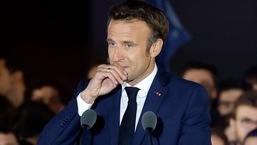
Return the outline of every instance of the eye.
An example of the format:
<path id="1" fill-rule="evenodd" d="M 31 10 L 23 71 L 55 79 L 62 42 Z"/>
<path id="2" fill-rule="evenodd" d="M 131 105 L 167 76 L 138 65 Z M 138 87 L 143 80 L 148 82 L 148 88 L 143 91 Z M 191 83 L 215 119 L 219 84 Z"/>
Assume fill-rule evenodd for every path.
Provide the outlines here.
<path id="1" fill-rule="evenodd" d="M 115 47 L 116 43 L 112 42 L 108 42 L 108 47 L 112 48 Z"/>
<path id="2" fill-rule="evenodd" d="M 132 48 L 134 45 L 130 43 L 128 43 L 124 45 L 126 46 L 124 47 L 128 48 Z"/>
<path id="3" fill-rule="evenodd" d="M 247 118 L 244 118 L 240 121 L 243 123 L 247 124 L 251 124 L 253 121 L 251 119 Z"/>

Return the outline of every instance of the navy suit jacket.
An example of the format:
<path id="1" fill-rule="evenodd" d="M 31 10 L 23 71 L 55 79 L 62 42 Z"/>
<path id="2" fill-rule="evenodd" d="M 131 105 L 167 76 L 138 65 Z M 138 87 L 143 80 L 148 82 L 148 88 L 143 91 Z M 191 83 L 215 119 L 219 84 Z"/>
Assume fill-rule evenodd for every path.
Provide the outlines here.
<path id="1" fill-rule="evenodd" d="M 201 85 L 181 79 L 159 69 L 154 79 L 147 96 L 141 115 L 148 111 L 154 112 L 158 116 L 157 126 L 152 135 L 153 141 L 153 145 L 211 145 L 210 138 L 211 133 L 209 125 L 210 125 L 210 118 L 208 108 L 209 102 L 209 98 L 205 89 Z M 83 145 L 118 145 L 119 124 L 120 112 L 121 85 L 119 86 L 109 94 L 100 97 L 95 102 L 92 107 L 97 113 L 97 120 L 93 127 L 89 130 L 82 130 L 80 123 L 80 117 L 78 114 L 78 110 L 76 98 L 81 91 L 85 89 L 88 83 L 88 79 L 80 82 L 77 90 L 74 94 L 73 98 L 67 106 L 46 125 L 39 138 L 38 145 L 73 145 L 81 141 Z M 132 145 L 150 145 L 150 138 L 148 133 L 143 128 L 141 124 L 141 116 L 135 132 L 135 133 Z"/>

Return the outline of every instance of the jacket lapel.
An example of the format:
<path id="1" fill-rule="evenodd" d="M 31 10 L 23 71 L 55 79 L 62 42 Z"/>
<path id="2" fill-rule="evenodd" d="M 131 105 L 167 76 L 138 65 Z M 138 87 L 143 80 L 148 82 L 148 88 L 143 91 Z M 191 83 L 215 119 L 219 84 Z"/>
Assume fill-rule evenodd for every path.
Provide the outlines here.
<path id="1" fill-rule="evenodd" d="M 147 95 L 147 97 L 138 123 L 134 138 L 133 145 L 140 145 L 140 144 L 142 141 L 147 132 L 143 129 L 141 122 L 141 118 L 144 113 L 148 111 L 152 111 L 153 112 L 158 116 L 157 111 L 161 104 L 166 92 L 167 88 L 165 88 L 165 84 L 167 81 L 166 75 L 159 71 L 158 72 L 155 78 L 154 79 L 152 84 Z"/>

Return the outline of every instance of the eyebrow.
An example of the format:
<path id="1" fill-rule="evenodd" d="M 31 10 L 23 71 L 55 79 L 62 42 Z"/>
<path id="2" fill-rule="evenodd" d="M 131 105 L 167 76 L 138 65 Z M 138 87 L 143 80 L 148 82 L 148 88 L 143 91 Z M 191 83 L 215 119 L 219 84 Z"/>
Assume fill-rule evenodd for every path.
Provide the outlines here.
<path id="1" fill-rule="evenodd" d="M 136 45 L 136 43 L 132 41 L 122 41 L 123 44 L 127 44 L 130 43 Z M 115 42 L 115 41 L 109 38 L 108 39 L 107 37 L 106 42 Z"/>
<path id="2" fill-rule="evenodd" d="M 241 117 L 243 118 L 238 118 L 238 119 L 250 121 L 257 122 L 257 120 L 254 120 L 248 117 Z"/>
<path id="3" fill-rule="evenodd" d="M 113 41 L 112 39 L 108 38 L 107 37 L 106 42 Z"/>

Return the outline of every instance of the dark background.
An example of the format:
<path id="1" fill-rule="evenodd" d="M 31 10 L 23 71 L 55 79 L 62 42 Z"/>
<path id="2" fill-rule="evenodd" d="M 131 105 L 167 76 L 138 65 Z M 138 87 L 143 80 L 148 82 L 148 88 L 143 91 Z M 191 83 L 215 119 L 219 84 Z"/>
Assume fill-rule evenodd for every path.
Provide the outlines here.
<path id="1" fill-rule="evenodd" d="M 1 42 L 1 49 L 6 48 L 14 50 L 23 60 L 29 79 L 35 79 L 40 76 L 58 78 L 71 89 L 74 89 L 80 80 L 86 77 L 86 73 L 93 62 L 99 61 L 105 61 L 107 56 L 107 49 L 105 40 L 106 36 L 107 9 L 113 4 L 122 0 L 91 0 L 77 1 L 27 0 L 22 1 L 8 1 L 0 4 L 1 12 L 1 26 L 0 30 Z M 184 0 L 172 0 L 172 4 L 181 22 L 191 35 L 191 41 L 179 48 L 171 61 L 171 68 L 173 72 L 180 73 L 181 69 L 186 62 L 192 59 L 196 59 L 213 64 L 219 71 L 221 77 L 234 76 L 241 76 L 244 70 L 257 63 L 257 0 L 196 0 L 192 1 Z"/>

